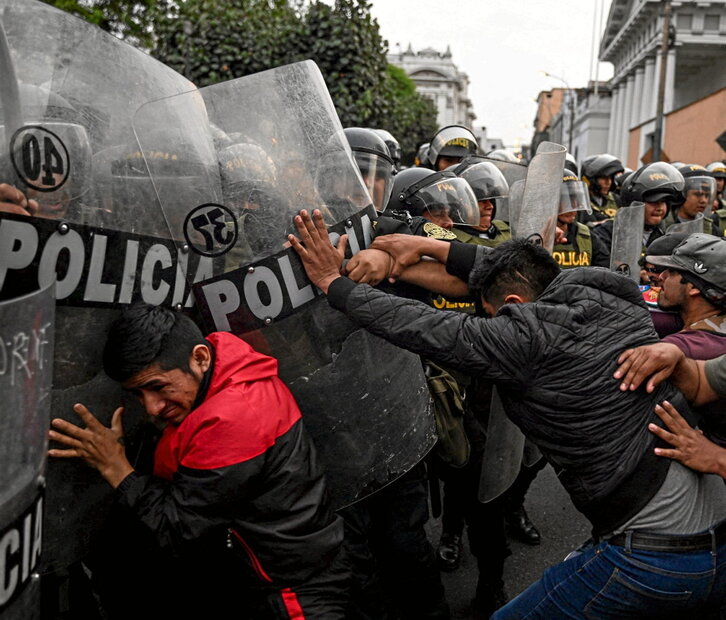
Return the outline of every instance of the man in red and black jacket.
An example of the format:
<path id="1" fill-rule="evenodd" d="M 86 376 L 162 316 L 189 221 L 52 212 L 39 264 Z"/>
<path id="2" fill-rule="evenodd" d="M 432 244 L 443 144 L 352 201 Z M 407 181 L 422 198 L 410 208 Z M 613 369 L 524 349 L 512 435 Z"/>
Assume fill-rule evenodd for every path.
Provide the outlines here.
<path id="1" fill-rule="evenodd" d="M 228 333 L 213 333 L 205 339 L 191 319 L 167 309 L 145 305 L 130 306 L 112 326 L 104 350 L 104 371 L 138 397 L 147 413 L 166 424 L 155 451 L 153 475 L 141 475 L 132 468 L 123 450 L 122 407 L 115 411 L 110 429 L 102 425 L 81 403 L 73 407 L 85 424 L 85 429 L 56 418 L 49 438 L 68 447 L 48 451 L 52 457 L 79 457 L 95 468 L 117 492 L 119 501 L 152 535 L 160 549 L 184 570 L 178 599 L 187 609 L 200 608 L 216 617 L 293 618 L 343 618 L 347 599 L 348 567 L 341 553 L 343 522 L 330 509 L 323 473 L 293 397 L 277 375 L 277 361 L 252 349 L 247 343 Z"/>

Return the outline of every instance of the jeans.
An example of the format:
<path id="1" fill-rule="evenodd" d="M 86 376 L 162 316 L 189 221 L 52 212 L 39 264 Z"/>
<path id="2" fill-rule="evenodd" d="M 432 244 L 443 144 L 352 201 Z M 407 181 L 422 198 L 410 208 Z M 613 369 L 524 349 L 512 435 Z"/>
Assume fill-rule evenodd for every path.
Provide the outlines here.
<path id="1" fill-rule="evenodd" d="M 692 619 L 703 620 L 719 617 L 718 611 L 726 590 L 726 543 L 717 546 L 715 541 L 711 550 L 683 552 L 655 552 L 614 545 L 604 541 L 582 550 L 561 563 L 546 569 L 542 578 L 494 614 L 491 620 L 534 619 L 550 620 L 567 619 L 683 618 L 696 612 Z"/>

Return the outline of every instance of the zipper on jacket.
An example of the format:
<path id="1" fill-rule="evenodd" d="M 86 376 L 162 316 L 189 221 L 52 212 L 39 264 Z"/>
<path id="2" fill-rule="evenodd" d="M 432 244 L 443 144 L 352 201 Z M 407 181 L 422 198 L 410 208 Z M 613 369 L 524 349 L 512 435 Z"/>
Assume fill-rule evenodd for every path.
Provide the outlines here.
<path id="1" fill-rule="evenodd" d="M 232 537 L 234 537 L 243 548 L 245 551 L 249 559 L 253 569 L 262 580 L 272 583 L 272 580 L 263 569 L 259 560 L 252 549 L 249 545 L 236 530 L 228 527 L 227 534 L 227 547 L 231 549 L 233 546 L 233 542 Z"/>

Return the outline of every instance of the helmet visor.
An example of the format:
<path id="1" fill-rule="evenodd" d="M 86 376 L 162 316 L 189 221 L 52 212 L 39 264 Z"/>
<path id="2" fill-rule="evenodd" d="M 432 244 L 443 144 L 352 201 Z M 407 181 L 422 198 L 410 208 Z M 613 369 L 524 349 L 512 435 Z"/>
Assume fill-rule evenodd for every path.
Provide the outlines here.
<path id="1" fill-rule="evenodd" d="M 706 205 L 712 205 L 717 195 L 715 178 L 708 176 L 693 176 L 685 178 L 684 196 L 686 200 L 707 201 Z"/>
<path id="2" fill-rule="evenodd" d="M 489 200 L 508 197 L 509 191 L 509 187 L 501 171 L 493 164 L 489 162 L 482 162 L 469 167 L 459 174 L 459 177 L 466 180 L 473 190 L 477 200 Z"/>
<path id="3" fill-rule="evenodd" d="M 382 212 L 387 204 L 391 194 L 393 179 L 393 167 L 390 162 L 376 154 L 359 151 L 353 151 L 355 161 L 359 168 L 364 183 L 371 197 L 374 206 L 377 212 Z"/>
<path id="4" fill-rule="evenodd" d="M 561 184 L 559 210 L 560 214 L 576 211 L 585 211 L 589 214 L 592 210 L 589 198 L 587 185 L 582 181 L 566 181 Z"/>
<path id="5" fill-rule="evenodd" d="M 428 157 L 431 164 L 435 164 L 439 156 L 460 157 L 476 153 L 477 149 L 477 143 L 473 133 L 464 127 L 458 126 L 452 126 L 443 129 L 435 135 L 430 145 L 428 153 Z"/>
<path id="6" fill-rule="evenodd" d="M 470 186 L 464 179 L 447 177 L 440 179 L 435 183 L 419 190 L 416 194 L 416 198 L 422 200 L 429 213 L 435 215 L 445 211 L 455 224 L 477 225 L 479 221 L 479 213 L 477 200 Z"/>

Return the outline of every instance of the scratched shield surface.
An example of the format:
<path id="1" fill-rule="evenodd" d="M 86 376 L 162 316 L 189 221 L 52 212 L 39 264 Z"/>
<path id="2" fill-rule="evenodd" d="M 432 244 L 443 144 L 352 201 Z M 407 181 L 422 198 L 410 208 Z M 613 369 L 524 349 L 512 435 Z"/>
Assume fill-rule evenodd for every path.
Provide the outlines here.
<path id="1" fill-rule="evenodd" d="M 365 497 L 398 478 L 422 459 L 436 440 L 428 395 L 419 359 L 359 329 L 331 307 L 307 279 L 296 255 L 288 246 L 287 235 L 294 231 L 292 217 L 301 208 L 321 210 L 334 238 L 347 232 L 352 253 L 368 244 L 374 215 L 371 201 L 354 161 L 320 72 L 314 62 L 305 61 L 145 104 L 133 119 L 140 150 L 150 160 L 149 168 L 173 238 L 184 238 L 192 255 L 212 258 L 214 275 L 197 279 L 190 271 L 196 302 L 208 331 L 231 331 L 279 360 L 280 374 L 294 393 L 325 468 L 334 504 L 341 507 Z M 197 178 L 195 188 L 179 183 L 174 191 L 165 191 L 161 171 L 152 166 L 158 143 L 176 145 L 175 152 L 185 152 L 185 159 L 199 162 L 203 185 Z"/>
<path id="2" fill-rule="evenodd" d="M 190 256 L 181 249 L 183 242 L 172 239 L 132 131 L 131 115 L 145 101 L 193 89 L 191 82 L 154 59 L 89 24 L 45 4 L 28 0 L 0 0 L 0 182 L 11 182 L 41 205 L 35 218 L 0 213 L 0 299 L 11 299 L 56 281 L 57 319 L 51 415 L 78 422 L 71 406 L 82 401 L 107 425 L 114 409 L 129 399 L 102 371 L 101 355 L 108 326 L 122 307 L 138 299 L 155 304 L 192 306 L 191 287 L 183 272 L 188 268 L 197 271 L 211 268 L 204 257 Z M 43 563 L 42 573 L 63 568 L 85 556 L 94 543 L 112 503 L 112 491 L 94 470 L 79 462 L 55 461 L 48 463 Z M 141 423 L 141 410 L 135 402 L 129 400 L 124 421 L 129 434 Z M 153 163 L 163 170 L 180 156 L 159 147 Z M 183 174 L 195 175 L 195 162 L 186 161 Z"/>
<path id="3" fill-rule="evenodd" d="M 55 303 L 51 287 L 10 301 L 0 302 L 0 394 L 3 404 L 0 410 L 0 540 L 0 615 L 4 618 L 30 619 L 40 617 L 40 602 L 39 581 L 36 576 L 42 550 L 43 499 L 48 426 L 50 417 L 50 395 L 53 365 Z"/>

